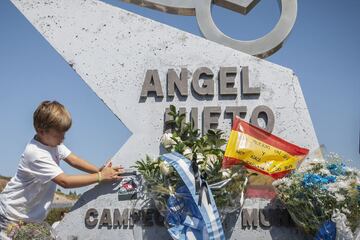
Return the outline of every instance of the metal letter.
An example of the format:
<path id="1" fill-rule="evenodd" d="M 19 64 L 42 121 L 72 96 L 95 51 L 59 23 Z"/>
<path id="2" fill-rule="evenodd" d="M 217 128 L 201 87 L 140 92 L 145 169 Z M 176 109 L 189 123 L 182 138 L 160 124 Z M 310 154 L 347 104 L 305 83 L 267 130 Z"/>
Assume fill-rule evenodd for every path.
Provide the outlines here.
<path id="1" fill-rule="evenodd" d="M 244 228 L 253 226 L 254 227 L 258 227 L 259 223 L 259 220 L 258 209 L 243 209 L 242 212 L 242 227 Z M 251 211 L 251 215 L 249 214 L 249 210 Z"/>
<path id="2" fill-rule="evenodd" d="M 159 75 L 157 70 L 147 70 L 141 92 L 141 97 L 144 98 L 148 97 L 148 94 L 151 92 L 155 92 L 156 96 L 158 97 L 162 97 L 164 96 L 163 93 L 160 80 Z"/>
<path id="3" fill-rule="evenodd" d="M 225 109 L 225 115 L 231 115 L 231 126 L 232 126 L 235 116 L 238 116 L 242 118 L 245 118 L 247 111 L 247 107 L 245 106 L 227 106 Z"/>
<path id="4" fill-rule="evenodd" d="M 131 209 L 130 218 L 129 227 L 133 227 L 135 223 L 137 223 L 140 219 L 140 211 L 137 209 L 133 209 L 135 208 Z"/>
<path id="5" fill-rule="evenodd" d="M 190 120 L 191 121 L 192 121 L 194 128 L 194 129 L 198 129 L 198 108 L 194 107 L 192 109 L 191 107 L 190 117 L 191 115 Z"/>
<path id="6" fill-rule="evenodd" d="M 265 213 L 265 209 L 260 209 L 259 213 L 260 223 L 261 225 L 265 227 L 269 227 L 271 226 L 270 222 L 266 220 L 266 219 L 264 211 Z"/>
<path id="7" fill-rule="evenodd" d="M 164 120 L 164 132 L 165 132 L 170 129 L 171 129 L 171 125 L 168 123 L 171 119 L 173 117 L 169 115 L 170 109 L 171 108 L 167 108 L 165 109 Z M 182 107 L 181 107 L 179 108 L 178 109 L 179 113 L 182 114 L 186 114 L 186 108 Z M 185 122 L 185 119 L 182 121 Z"/>
<path id="8" fill-rule="evenodd" d="M 237 68 L 235 67 L 220 67 L 219 76 L 219 95 L 237 95 L 237 91 L 236 87 L 234 87 L 236 75 L 237 75 Z"/>
<path id="9" fill-rule="evenodd" d="M 253 110 L 250 122 L 256 126 L 261 128 L 263 127 L 259 126 L 258 120 L 259 118 L 263 118 L 266 123 L 266 125 L 265 130 L 270 133 L 273 131 L 275 120 L 274 114 L 272 110 L 268 107 L 263 105 L 259 105 L 261 106 L 258 106 Z"/>
<path id="10" fill-rule="evenodd" d="M 200 67 L 194 72 L 192 82 L 192 86 L 195 92 L 200 95 L 202 96 L 207 95 L 213 96 L 214 94 L 214 88 L 213 73 L 209 68 L 205 67 Z M 201 76 L 206 76 L 207 79 L 204 79 L 204 82 L 201 87 L 199 81 Z"/>
<path id="11" fill-rule="evenodd" d="M 120 209 L 116 209 L 114 210 L 113 225 L 114 228 L 119 227 L 120 229 L 121 225 L 128 226 L 129 222 L 129 209 L 127 208 L 125 208 L 122 213 L 122 215 L 119 210 Z"/>
<path id="12" fill-rule="evenodd" d="M 142 209 L 141 214 L 142 212 L 142 217 L 143 225 L 146 226 L 153 226 L 153 220 L 152 222 L 153 217 L 154 209 L 148 208 L 150 209 Z"/>
<path id="13" fill-rule="evenodd" d="M 181 69 L 180 78 L 177 74 L 174 69 L 169 69 L 167 75 L 167 92 L 168 96 L 173 97 L 174 97 L 175 89 L 175 85 L 178 90 L 178 91 L 181 96 L 188 96 L 188 71 L 185 67 Z"/>
<path id="14" fill-rule="evenodd" d="M 92 208 L 91 208 L 87 210 L 85 217 L 85 225 L 88 229 L 92 229 L 93 228 L 97 225 L 98 221 L 97 216 L 98 218 L 98 213 L 96 209 Z M 91 219 L 92 217 L 92 221 Z"/>
<path id="15" fill-rule="evenodd" d="M 245 95 L 260 95 L 260 88 L 258 87 L 249 87 L 249 73 L 248 66 L 244 66 L 243 68 L 242 66 L 241 72 L 242 90 L 242 94 Z"/>
<path id="16" fill-rule="evenodd" d="M 103 209 L 103 210 L 100 220 L 99 224 L 99 228 L 102 228 L 100 227 L 106 226 L 107 228 L 111 228 L 112 224 L 111 214 L 110 209 Z"/>
<path id="17" fill-rule="evenodd" d="M 205 135 L 211 127 L 213 125 L 218 125 L 218 120 L 220 116 L 221 112 L 221 107 L 204 107 L 203 116 L 203 134 Z M 215 115 L 217 116 L 214 116 Z"/>

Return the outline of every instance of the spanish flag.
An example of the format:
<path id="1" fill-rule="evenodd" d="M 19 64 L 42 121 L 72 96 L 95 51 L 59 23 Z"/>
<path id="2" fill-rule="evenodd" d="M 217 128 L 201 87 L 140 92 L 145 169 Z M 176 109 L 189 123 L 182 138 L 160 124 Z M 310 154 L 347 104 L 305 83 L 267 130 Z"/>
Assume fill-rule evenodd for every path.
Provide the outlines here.
<path id="1" fill-rule="evenodd" d="M 223 162 L 223 168 L 228 168 L 236 164 L 244 164 L 246 168 L 258 172 L 276 179 L 281 178 L 286 175 L 297 167 L 308 153 L 308 149 L 299 147 L 265 131 L 242 120 L 237 116 L 234 121 L 233 127 L 227 145 Z"/>

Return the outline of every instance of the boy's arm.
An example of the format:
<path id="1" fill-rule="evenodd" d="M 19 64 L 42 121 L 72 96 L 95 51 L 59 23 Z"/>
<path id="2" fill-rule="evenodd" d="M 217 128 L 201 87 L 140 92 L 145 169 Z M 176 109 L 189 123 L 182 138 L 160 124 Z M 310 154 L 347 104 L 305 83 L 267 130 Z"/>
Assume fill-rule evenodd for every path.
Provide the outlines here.
<path id="1" fill-rule="evenodd" d="M 96 173 L 102 170 L 102 168 L 99 168 L 83 159 L 82 159 L 74 154 L 72 153 L 64 159 L 68 164 L 75 168 L 83 171 L 89 173 Z"/>
<path id="2" fill-rule="evenodd" d="M 84 175 L 68 175 L 64 173 L 61 173 L 52 180 L 54 182 L 64 188 L 72 188 L 81 187 L 93 184 L 97 182 L 98 180 L 98 175 L 99 174 L 95 173 Z"/>
<path id="3" fill-rule="evenodd" d="M 104 181 L 113 181 L 121 179 L 121 178 L 122 177 L 118 175 L 122 172 L 121 168 L 104 167 L 99 173 L 94 173 L 82 175 L 68 175 L 64 173 L 62 173 L 53 178 L 52 181 L 64 188 L 73 188 L 85 186 L 93 184 L 97 182 Z"/>

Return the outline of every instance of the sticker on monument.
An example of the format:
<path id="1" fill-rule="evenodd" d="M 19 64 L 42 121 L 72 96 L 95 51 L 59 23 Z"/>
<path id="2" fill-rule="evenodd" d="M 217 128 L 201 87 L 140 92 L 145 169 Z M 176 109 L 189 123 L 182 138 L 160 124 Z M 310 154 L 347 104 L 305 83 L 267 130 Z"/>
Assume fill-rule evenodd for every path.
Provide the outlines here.
<path id="1" fill-rule="evenodd" d="M 132 171 L 130 172 L 126 172 L 121 174 L 122 178 L 123 177 L 118 186 L 118 200 L 122 201 L 127 200 L 131 200 L 136 199 L 138 198 L 138 194 L 141 190 L 141 177 L 136 171 Z"/>

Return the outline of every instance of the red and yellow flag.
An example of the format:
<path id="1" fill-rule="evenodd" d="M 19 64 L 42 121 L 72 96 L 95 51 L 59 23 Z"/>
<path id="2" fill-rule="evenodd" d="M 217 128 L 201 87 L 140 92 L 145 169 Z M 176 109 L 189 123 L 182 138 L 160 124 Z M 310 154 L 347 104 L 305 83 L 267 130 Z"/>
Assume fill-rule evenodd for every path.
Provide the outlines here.
<path id="1" fill-rule="evenodd" d="M 262 129 L 254 126 L 236 117 L 233 126 L 227 145 L 223 162 L 223 168 L 228 168 L 234 165 L 243 163 L 247 168 L 266 175 L 270 176 L 275 179 L 281 178 L 296 168 L 308 153 L 308 149 L 297 146 L 269 133 Z"/>

